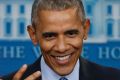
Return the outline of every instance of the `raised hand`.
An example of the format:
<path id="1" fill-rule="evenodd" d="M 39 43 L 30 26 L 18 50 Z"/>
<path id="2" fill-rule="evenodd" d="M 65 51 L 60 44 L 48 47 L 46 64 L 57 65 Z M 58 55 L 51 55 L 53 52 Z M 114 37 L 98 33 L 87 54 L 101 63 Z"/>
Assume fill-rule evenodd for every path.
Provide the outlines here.
<path id="1" fill-rule="evenodd" d="M 14 76 L 12 80 L 21 80 L 22 75 L 23 75 L 27 68 L 27 67 L 26 63 L 25 65 L 23 65 L 20 69 Z M 40 75 L 41 77 L 41 72 L 39 71 L 38 71 L 34 72 L 34 73 L 30 75 L 26 78 L 23 80 L 34 80 L 38 78 Z"/>

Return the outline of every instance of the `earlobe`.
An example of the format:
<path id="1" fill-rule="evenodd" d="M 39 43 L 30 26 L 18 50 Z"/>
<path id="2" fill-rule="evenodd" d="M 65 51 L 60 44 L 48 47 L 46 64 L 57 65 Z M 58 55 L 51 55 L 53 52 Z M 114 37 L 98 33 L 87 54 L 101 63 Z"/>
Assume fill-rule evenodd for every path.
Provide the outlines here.
<path id="1" fill-rule="evenodd" d="M 90 26 L 90 20 L 88 19 L 87 18 L 84 24 L 84 40 L 86 40 L 87 39 Z"/>
<path id="2" fill-rule="evenodd" d="M 35 31 L 32 25 L 28 25 L 27 28 L 27 30 L 32 41 L 34 45 L 37 45 L 37 41 Z"/>

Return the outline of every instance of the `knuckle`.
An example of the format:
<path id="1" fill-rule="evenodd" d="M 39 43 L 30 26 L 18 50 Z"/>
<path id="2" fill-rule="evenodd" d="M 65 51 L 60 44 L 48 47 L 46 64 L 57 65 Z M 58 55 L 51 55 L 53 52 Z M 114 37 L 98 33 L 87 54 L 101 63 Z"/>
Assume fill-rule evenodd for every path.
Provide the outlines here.
<path id="1" fill-rule="evenodd" d="M 34 72 L 33 77 L 36 77 L 39 76 L 35 73 Z"/>
<path id="2" fill-rule="evenodd" d="M 20 79 L 16 76 L 12 79 L 14 80 L 18 80 Z"/>
<path id="3" fill-rule="evenodd" d="M 34 73 L 29 77 L 30 79 L 28 80 L 34 80 L 38 77 L 36 73 Z"/>
<path id="4" fill-rule="evenodd" d="M 36 74 L 32 74 L 30 78 L 32 79 L 30 80 L 33 80 L 37 77 Z"/>
<path id="5" fill-rule="evenodd" d="M 17 73 L 19 74 L 23 74 L 24 72 L 25 71 L 21 70 Z"/>
<path id="6" fill-rule="evenodd" d="M 33 80 L 37 79 L 40 75 L 40 71 L 39 73 L 38 71 L 34 73 L 29 76 L 25 79 L 23 80 Z"/>

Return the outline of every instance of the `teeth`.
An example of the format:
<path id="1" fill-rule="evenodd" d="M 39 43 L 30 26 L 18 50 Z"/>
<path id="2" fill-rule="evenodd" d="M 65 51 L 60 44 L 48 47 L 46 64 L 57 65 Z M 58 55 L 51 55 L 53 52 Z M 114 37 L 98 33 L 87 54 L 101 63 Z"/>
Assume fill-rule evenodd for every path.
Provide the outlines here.
<path id="1" fill-rule="evenodd" d="M 55 58 L 62 61 L 63 60 L 69 59 L 70 55 L 66 55 L 68 56 L 59 57 L 61 56 L 57 57 Z"/>

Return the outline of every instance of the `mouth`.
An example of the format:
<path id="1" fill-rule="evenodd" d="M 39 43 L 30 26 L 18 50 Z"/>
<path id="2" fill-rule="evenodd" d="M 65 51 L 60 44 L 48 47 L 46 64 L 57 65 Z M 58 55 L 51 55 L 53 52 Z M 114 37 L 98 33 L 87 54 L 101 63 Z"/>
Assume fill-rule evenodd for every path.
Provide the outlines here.
<path id="1" fill-rule="evenodd" d="M 62 61 L 66 60 L 70 58 L 71 54 L 64 56 L 59 56 L 55 57 L 56 59 Z"/>
<path id="2" fill-rule="evenodd" d="M 68 64 L 71 58 L 72 54 L 67 54 L 69 55 L 59 56 L 51 56 L 54 58 L 55 62 L 59 64 L 59 65 L 63 65 Z"/>

